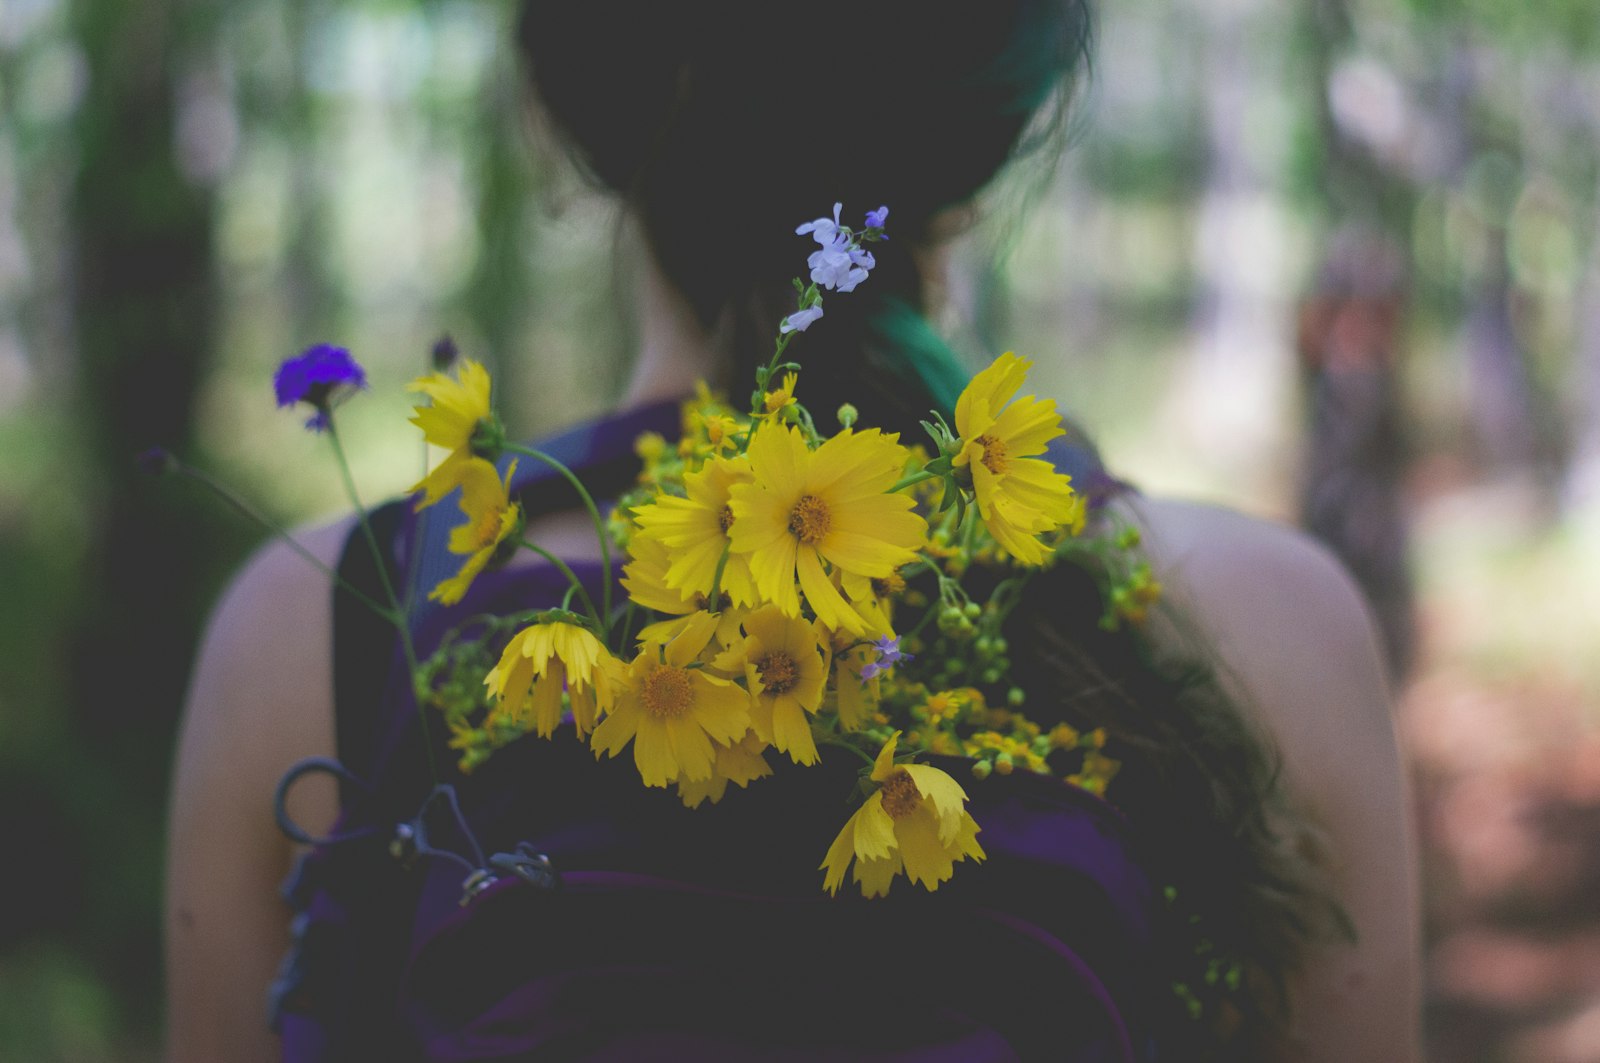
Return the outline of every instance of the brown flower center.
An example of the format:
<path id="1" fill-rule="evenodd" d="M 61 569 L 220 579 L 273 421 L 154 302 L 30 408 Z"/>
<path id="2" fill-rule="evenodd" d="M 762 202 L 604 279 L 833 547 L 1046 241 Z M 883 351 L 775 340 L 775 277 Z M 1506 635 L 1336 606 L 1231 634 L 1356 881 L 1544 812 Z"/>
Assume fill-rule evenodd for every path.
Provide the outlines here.
<path id="1" fill-rule="evenodd" d="M 499 534 L 501 523 L 501 514 L 496 511 L 490 511 L 483 514 L 479 519 L 474 529 L 474 535 L 479 549 L 487 548 L 495 544 Z"/>
<path id="2" fill-rule="evenodd" d="M 719 528 L 725 536 L 728 532 L 734 520 L 734 516 L 729 505 L 724 505 L 719 512 L 718 518 Z"/>
<path id="3" fill-rule="evenodd" d="M 906 581 L 899 571 L 895 570 L 886 578 L 872 578 L 870 582 L 872 594 L 878 598 L 885 598 L 904 590 L 906 586 Z"/>
<path id="4" fill-rule="evenodd" d="M 730 596 L 725 592 L 719 592 L 716 603 L 712 603 L 708 595 L 697 592 L 693 599 L 696 609 L 713 612 L 722 612 L 731 602 Z"/>
<path id="5" fill-rule="evenodd" d="M 921 802 L 921 795 L 911 775 L 902 768 L 897 768 L 882 783 L 881 794 L 883 807 L 893 819 L 899 820 L 909 815 L 917 809 Z"/>
<path id="6" fill-rule="evenodd" d="M 782 651 L 774 651 L 763 656 L 755 663 L 766 692 L 775 695 L 781 695 L 790 692 L 799 681 L 799 665 L 791 655 Z"/>
<path id="7" fill-rule="evenodd" d="M 663 666 L 653 670 L 643 682 L 642 699 L 645 710 L 656 719 L 672 719 L 681 717 L 689 711 L 693 700 L 693 693 L 689 672 L 685 669 L 672 666 Z"/>
<path id="8" fill-rule="evenodd" d="M 984 448 L 982 463 L 993 473 L 997 475 L 1003 474 L 1008 466 L 1007 446 L 1003 441 L 989 434 L 985 434 L 977 437 L 974 441 Z"/>
<path id="9" fill-rule="evenodd" d="M 805 495 L 798 500 L 791 512 L 788 523 L 789 530 L 804 544 L 815 544 L 826 536 L 831 526 L 831 516 L 827 503 L 813 495 Z"/>

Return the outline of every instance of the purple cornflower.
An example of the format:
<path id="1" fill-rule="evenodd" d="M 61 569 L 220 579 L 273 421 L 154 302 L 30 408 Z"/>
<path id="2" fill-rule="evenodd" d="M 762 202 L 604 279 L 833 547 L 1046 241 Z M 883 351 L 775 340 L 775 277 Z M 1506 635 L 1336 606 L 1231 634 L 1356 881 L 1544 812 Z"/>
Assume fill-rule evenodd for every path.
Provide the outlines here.
<path id="1" fill-rule="evenodd" d="M 430 354 L 432 366 L 435 372 L 448 372 L 455 364 L 459 357 L 459 351 L 451 336 L 444 334 L 432 346 Z"/>
<path id="2" fill-rule="evenodd" d="M 877 659 L 864 665 L 860 674 L 862 680 L 867 681 L 878 676 L 897 663 L 914 659 L 913 655 L 901 652 L 899 637 L 884 636 L 877 640 L 873 645 L 879 655 Z"/>
<path id="3" fill-rule="evenodd" d="M 303 402 L 313 407 L 315 412 L 306 422 L 306 427 L 314 431 L 324 431 L 330 426 L 329 417 L 333 406 L 355 391 L 366 387 L 366 374 L 347 349 L 328 344 L 317 344 L 284 361 L 275 374 L 274 383 L 278 406 L 285 407 Z"/>
<path id="4" fill-rule="evenodd" d="M 885 227 L 889 209 L 885 204 L 874 210 L 868 211 L 865 216 L 865 227 L 881 229 Z M 884 240 L 888 239 L 886 235 L 878 237 Z"/>

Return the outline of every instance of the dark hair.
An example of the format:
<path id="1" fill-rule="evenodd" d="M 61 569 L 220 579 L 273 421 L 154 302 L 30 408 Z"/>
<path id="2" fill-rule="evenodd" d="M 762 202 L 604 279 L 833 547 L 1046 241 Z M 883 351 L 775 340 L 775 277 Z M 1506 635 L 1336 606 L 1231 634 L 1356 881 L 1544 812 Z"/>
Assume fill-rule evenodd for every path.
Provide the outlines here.
<path id="1" fill-rule="evenodd" d="M 954 7 L 934 18 L 927 4 L 898 0 L 810 2 L 774 30 L 770 7 L 748 3 L 525 2 L 517 31 L 536 94 L 572 156 L 591 178 L 632 206 L 658 264 L 708 329 L 731 313 L 738 363 L 728 368 L 741 386 L 768 355 L 777 320 L 795 306 L 791 281 L 802 269 L 808 244 L 793 228 L 844 203 L 847 223 L 859 226 L 866 210 L 888 204 L 890 240 L 873 246 L 878 262 L 869 285 L 826 302 L 827 327 L 803 338 L 808 403 L 822 416 L 849 399 L 867 422 L 913 437 L 931 405 L 949 411 L 966 373 L 924 318 L 924 284 L 912 254 L 946 208 L 969 203 L 1021 146 L 1048 101 L 1063 99 L 1086 55 L 1090 20 L 1079 0 L 1006 0 Z"/>
<path id="2" fill-rule="evenodd" d="M 946 208 L 970 203 L 1033 138 L 1060 135 L 1065 104 L 1089 53 L 1090 21 L 1086 0 L 996 0 L 939 9 L 906 0 L 814 0 L 773 31 L 770 7 L 748 3 L 560 3 L 526 0 L 517 29 L 534 89 L 547 116 L 582 170 L 633 208 L 659 266 L 708 330 L 731 317 L 735 327 L 734 382 L 750 381 L 781 315 L 794 307 L 791 284 L 807 247 L 792 229 L 843 202 L 849 224 L 880 204 L 890 205 L 889 241 L 873 247 L 879 263 L 860 290 L 826 301 L 825 327 L 807 333 L 800 350 L 805 400 L 820 417 L 847 399 L 859 408 L 863 422 L 916 439 L 930 407 L 949 412 L 967 374 L 923 314 L 923 282 L 912 254 Z M 1156 661 L 1144 640 L 1098 627 L 1107 587 L 1094 568 L 1060 564 L 1036 581 L 1008 627 L 1017 677 L 1029 690 L 1070 692 L 1028 715 L 1046 727 L 1060 718 L 1084 730 L 1105 727 L 1126 764 L 1116 800 L 1156 843 L 1151 863 L 1175 889 L 1183 924 L 1192 913 L 1217 956 L 1237 959 L 1247 984 L 1245 1026 L 1257 1036 L 1282 1022 L 1284 1000 L 1274 987 L 1335 908 L 1308 841 L 1315 835 L 1287 802 L 1270 748 L 1219 686 L 1204 652 Z M 1173 956 L 1173 970 L 1200 964 L 1194 980 L 1201 993 L 1207 959 Z"/>

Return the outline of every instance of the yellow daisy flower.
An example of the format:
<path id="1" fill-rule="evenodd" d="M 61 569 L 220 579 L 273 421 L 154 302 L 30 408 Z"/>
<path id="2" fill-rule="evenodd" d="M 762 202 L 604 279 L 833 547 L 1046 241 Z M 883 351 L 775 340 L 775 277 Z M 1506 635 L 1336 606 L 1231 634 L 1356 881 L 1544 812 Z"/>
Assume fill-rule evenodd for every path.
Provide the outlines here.
<path id="1" fill-rule="evenodd" d="M 867 626 L 832 581 L 825 566 L 868 579 L 889 577 L 899 566 L 912 560 L 926 537 L 926 521 L 912 510 L 914 500 L 904 492 L 889 493 L 905 463 L 905 448 L 876 429 L 860 432 L 844 429 L 812 452 L 798 429 L 768 421 L 754 433 L 748 451 L 753 480 L 731 486 L 728 505 L 734 519 L 729 531 L 733 554 L 746 555 L 758 596 L 779 606 L 788 617 L 801 615 L 796 576 L 814 613 L 828 627 L 864 635 Z"/>
<path id="2" fill-rule="evenodd" d="M 896 569 L 888 577 L 868 579 L 853 573 L 838 573 L 838 582 L 847 598 L 860 616 L 865 627 L 865 634 L 870 638 L 893 637 L 892 621 L 894 596 L 903 592 L 906 586 L 904 579 Z"/>
<path id="3" fill-rule="evenodd" d="M 409 422 L 421 428 L 428 443 L 447 449 L 450 453 L 422 480 L 410 488 L 410 492 L 423 491 L 425 496 L 416 504 L 418 509 L 435 504 L 461 482 L 465 463 L 473 458 L 471 443 L 480 423 L 492 417 L 490 402 L 491 381 L 487 370 L 478 362 L 463 358 L 457 365 L 458 380 L 444 373 L 434 373 L 416 379 L 407 386 L 407 390 L 422 393 L 432 401 L 429 405 L 414 407 L 415 416 Z"/>
<path id="4" fill-rule="evenodd" d="M 704 598 L 710 594 L 724 551 L 728 549 L 734 516 L 729 504 L 731 490 L 737 485 L 751 481 L 750 461 L 743 458 L 713 458 L 698 471 L 684 474 L 685 497 L 661 494 L 653 503 L 634 509 L 635 524 L 665 545 L 670 556 L 665 580 L 668 588 Z M 723 567 L 720 589 L 735 606 L 750 606 L 756 603 L 756 593 L 747 558 L 731 553 Z"/>
<path id="5" fill-rule="evenodd" d="M 614 678 L 620 665 L 590 629 L 568 622 L 536 623 L 515 634 L 504 649 L 498 663 L 483 681 L 498 702 L 493 714 L 505 714 L 525 726 L 530 720 L 540 737 L 549 737 L 561 720 L 563 691 L 567 693 L 578 735 L 582 737 L 594 729 L 599 713 L 608 710 L 614 697 Z"/>
<path id="6" fill-rule="evenodd" d="M 685 591 L 672 588 L 667 583 L 667 574 L 671 559 L 669 551 L 657 536 L 635 530 L 628 542 L 629 561 L 624 565 L 620 582 L 627 591 L 632 602 L 641 607 L 672 616 L 689 614 L 705 607 L 706 601 Z"/>
<path id="7" fill-rule="evenodd" d="M 730 647 L 738 645 L 742 640 L 741 625 L 749 610 L 731 608 L 712 615 L 717 619 L 713 637 L 700 657 L 715 662 Z M 662 643 L 669 641 L 695 621 L 700 609 L 687 609 L 683 615 L 673 616 L 650 624 L 638 631 L 637 640 L 641 645 L 647 642 Z M 742 670 L 725 671 L 713 663 L 707 666 L 718 678 L 735 679 L 742 675 Z"/>
<path id="8" fill-rule="evenodd" d="M 742 670 L 751 696 L 751 726 L 757 735 L 800 764 L 811 765 L 819 759 L 808 718 L 820 709 L 827 677 L 826 662 L 813 625 L 803 619 L 785 616 L 775 605 L 767 605 L 746 616 L 743 626 L 747 638 L 717 660 L 716 667 L 724 671 Z"/>
<path id="9" fill-rule="evenodd" d="M 655 536 L 639 531 L 629 541 L 630 561 L 626 564 L 620 581 L 635 604 L 665 615 L 669 618 L 650 624 L 639 632 L 637 640 L 663 642 L 674 636 L 694 613 L 709 610 L 705 595 L 690 595 L 667 586 L 666 578 L 670 559 L 668 549 Z M 716 644 L 719 650 L 740 641 L 740 624 L 748 609 L 728 607 L 720 611 L 716 631 Z"/>
<path id="10" fill-rule="evenodd" d="M 687 807 L 696 808 L 707 799 L 716 804 L 723 797 L 730 781 L 743 788 L 755 779 L 770 776 L 773 769 L 762 754 L 768 745 L 752 730 L 746 733 L 745 738 L 728 746 L 716 745 L 713 775 L 707 780 L 691 782 L 680 778 L 677 793 Z"/>
<path id="11" fill-rule="evenodd" d="M 764 414 L 769 417 L 781 415 L 784 409 L 795 404 L 794 393 L 798 374 L 788 371 L 784 376 L 779 387 L 763 394 Z"/>
<path id="12" fill-rule="evenodd" d="M 927 765 L 893 763 L 900 731 L 895 731 L 879 752 L 870 778 L 880 786 L 848 821 L 830 847 L 820 868 L 826 871 L 824 888 L 835 894 L 852 860 L 855 864 L 854 877 L 867 897 L 886 895 L 895 875 L 903 869 L 911 880 L 932 891 L 953 875 L 953 864 L 970 857 L 980 861 L 986 857 L 975 837 L 980 828 L 965 809 L 966 793 L 948 773 Z"/>
<path id="13" fill-rule="evenodd" d="M 1041 565 L 1048 554 L 1037 536 L 1064 526 L 1081 529 L 1085 509 L 1066 475 L 1057 472 L 1049 462 L 1032 456 L 1044 453 L 1048 441 L 1065 433 L 1053 401 L 1028 396 L 1012 401 L 1032 363 L 1008 351 L 973 378 L 958 399 L 954 417 L 962 447 L 952 460 L 955 468 L 969 470 L 981 518 L 996 542 L 1022 564 Z"/>
<path id="14" fill-rule="evenodd" d="M 696 613 L 669 642 L 646 642 L 626 670 L 625 685 L 590 739 L 597 757 L 603 752 L 615 757 L 632 741 L 635 762 L 646 786 L 665 786 L 676 780 L 703 781 L 712 778 L 716 744 L 729 745 L 745 736 L 750 726 L 749 695 L 743 688 L 707 673 L 704 668 L 691 668 L 711 640 L 719 619 L 710 613 Z"/>
<path id="15" fill-rule="evenodd" d="M 429 595 L 430 599 L 449 606 L 459 602 L 475 578 L 491 560 L 507 538 L 519 532 L 522 524 L 522 507 L 510 500 L 509 487 L 517 462 L 511 462 L 503 483 L 493 464 L 482 458 L 470 457 L 461 464 L 459 481 L 461 492 L 458 504 L 468 520 L 452 530 L 448 545 L 450 552 L 469 556 L 456 575 L 440 582 Z"/>

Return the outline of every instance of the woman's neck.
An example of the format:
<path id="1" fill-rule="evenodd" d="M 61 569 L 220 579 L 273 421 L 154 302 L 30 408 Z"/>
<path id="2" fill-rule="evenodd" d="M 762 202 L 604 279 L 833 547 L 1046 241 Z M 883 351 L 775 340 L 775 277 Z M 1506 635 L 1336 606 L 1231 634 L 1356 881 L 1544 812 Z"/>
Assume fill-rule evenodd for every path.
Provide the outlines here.
<path id="1" fill-rule="evenodd" d="M 628 407 L 689 395 L 697 381 L 716 382 L 731 358 L 726 324 L 708 332 L 679 294 L 670 285 L 647 255 L 642 255 L 636 284 L 635 310 L 641 345 L 621 403 Z"/>

